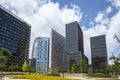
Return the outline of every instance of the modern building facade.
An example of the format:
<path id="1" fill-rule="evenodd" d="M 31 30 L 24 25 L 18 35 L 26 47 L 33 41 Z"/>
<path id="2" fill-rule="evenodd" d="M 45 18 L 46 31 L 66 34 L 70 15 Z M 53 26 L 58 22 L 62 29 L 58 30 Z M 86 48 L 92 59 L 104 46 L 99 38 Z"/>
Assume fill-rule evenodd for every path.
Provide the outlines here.
<path id="1" fill-rule="evenodd" d="M 6 48 L 13 53 L 12 57 L 8 60 L 7 65 L 8 68 L 11 64 L 16 65 L 18 65 L 20 67 L 19 70 L 21 70 L 21 67 L 23 64 L 25 59 L 26 61 L 28 58 L 29 48 L 30 34 L 31 30 L 31 26 L 23 20 L 17 16 L 15 15 L 11 12 L 2 6 L 0 4 L 0 48 L 4 47 L 5 48 Z"/>
<path id="2" fill-rule="evenodd" d="M 70 69 L 72 65 L 72 64 L 76 64 L 78 67 L 79 69 L 80 65 L 80 61 L 83 57 L 84 53 L 84 49 L 82 48 L 84 48 L 83 43 L 83 33 L 77 21 L 74 22 L 66 24 L 66 39 L 65 44 L 67 45 L 65 45 L 67 56 L 68 54 L 68 69 Z"/>
<path id="3" fill-rule="evenodd" d="M 65 38 L 60 34 L 54 30 L 52 28 L 50 39 L 50 48 L 49 52 L 50 50 L 49 61 L 49 68 L 51 69 L 51 73 L 55 73 L 55 69 L 59 69 L 59 71 L 62 71 L 63 67 L 64 54 L 65 50 Z"/>
<path id="4" fill-rule="evenodd" d="M 90 38 L 91 48 L 91 54 L 92 64 L 92 68 L 95 73 L 96 70 L 100 71 L 100 68 L 101 64 L 104 64 L 105 69 L 108 65 L 107 56 L 106 40 L 105 35 L 101 35 L 101 36 L 92 37 Z"/>
<path id="5" fill-rule="evenodd" d="M 33 60 L 31 64 L 33 66 L 31 67 L 36 67 L 36 72 L 39 73 L 47 73 L 48 72 L 49 62 L 49 38 L 47 37 L 37 37 L 35 40 L 33 45 L 32 58 L 31 60 Z"/>

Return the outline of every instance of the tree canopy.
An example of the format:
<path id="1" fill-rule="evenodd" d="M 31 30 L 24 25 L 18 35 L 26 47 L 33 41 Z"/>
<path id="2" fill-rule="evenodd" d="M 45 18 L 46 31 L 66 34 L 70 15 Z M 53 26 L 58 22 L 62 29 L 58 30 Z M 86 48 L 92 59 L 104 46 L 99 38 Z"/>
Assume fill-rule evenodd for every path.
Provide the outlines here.
<path id="1" fill-rule="evenodd" d="M 86 60 L 84 59 L 82 59 L 80 63 L 80 70 L 83 74 L 84 73 L 86 65 Z"/>
<path id="2" fill-rule="evenodd" d="M 77 65 L 74 63 L 73 65 L 72 63 L 71 71 L 72 73 L 76 73 L 75 72 L 77 68 Z"/>
<path id="3" fill-rule="evenodd" d="M 25 72 L 27 72 L 29 69 L 29 64 L 28 66 L 27 61 L 24 61 L 24 63 L 22 67 L 22 71 Z"/>
<path id="4" fill-rule="evenodd" d="M 108 59 L 113 60 L 114 64 L 111 66 L 110 66 L 109 70 L 114 73 L 114 75 L 120 74 L 120 54 L 120 52 L 118 57 L 117 55 L 117 57 L 113 55 Z M 112 70 L 111 71 L 111 69 L 112 69 Z"/>
<path id="5" fill-rule="evenodd" d="M 4 67 L 5 66 L 5 62 L 8 58 L 12 56 L 12 53 L 8 50 L 5 48 L 1 48 L 0 51 L 0 67 Z"/>
<path id="6" fill-rule="evenodd" d="M 5 48 L 1 48 L 0 51 L 0 55 L 5 58 L 8 58 L 12 56 L 12 53 L 8 50 Z"/>

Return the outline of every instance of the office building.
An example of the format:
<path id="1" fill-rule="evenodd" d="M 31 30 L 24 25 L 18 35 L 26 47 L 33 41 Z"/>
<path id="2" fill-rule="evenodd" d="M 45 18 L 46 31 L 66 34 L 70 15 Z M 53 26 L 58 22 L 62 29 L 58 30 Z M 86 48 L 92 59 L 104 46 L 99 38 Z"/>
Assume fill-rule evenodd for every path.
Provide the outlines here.
<path id="1" fill-rule="evenodd" d="M 91 48 L 91 54 L 92 64 L 92 68 L 95 73 L 96 70 L 100 71 L 100 66 L 103 62 L 104 66 L 105 69 L 108 65 L 107 56 L 106 40 L 105 35 L 101 35 L 101 36 L 92 37 L 90 38 Z"/>
<path id="2" fill-rule="evenodd" d="M 35 40 L 33 45 L 32 58 L 31 60 L 33 60 L 31 64 L 32 66 L 30 67 L 36 67 L 36 72 L 39 73 L 47 73 L 48 72 L 49 62 L 49 38 L 45 37 L 37 37 Z"/>
<path id="3" fill-rule="evenodd" d="M 83 44 L 83 33 L 77 21 L 74 22 L 66 24 L 66 42 L 65 40 L 66 44 L 65 47 L 66 45 L 65 49 L 66 47 L 66 51 L 68 58 L 68 69 L 70 69 L 72 65 L 72 64 L 76 64 L 79 70 L 80 65 L 80 61 L 83 57 L 84 53 L 83 47 L 84 49 Z"/>
<path id="4" fill-rule="evenodd" d="M 11 64 L 15 66 L 16 65 L 20 66 L 19 67 L 19 70 L 21 70 L 21 66 L 23 65 L 24 61 L 28 59 L 29 48 L 30 34 L 31 30 L 31 26 L 26 22 L 11 12 L 2 6 L 0 4 L 0 48 L 4 47 L 5 48 L 6 48 L 13 53 L 12 57 L 7 60 L 6 67 L 8 68 Z"/>
<path id="5" fill-rule="evenodd" d="M 56 70 L 54 69 L 59 69 L 59 71 L 62 71 L 63 67 L 64 54 L 65 48 L 65 38 L 60 34 L 59 33 L 52 29 L 50 39 L 50 50 L 49 63 L 49 68 L 51 69 L 51 73 L 55 73 Z"/>

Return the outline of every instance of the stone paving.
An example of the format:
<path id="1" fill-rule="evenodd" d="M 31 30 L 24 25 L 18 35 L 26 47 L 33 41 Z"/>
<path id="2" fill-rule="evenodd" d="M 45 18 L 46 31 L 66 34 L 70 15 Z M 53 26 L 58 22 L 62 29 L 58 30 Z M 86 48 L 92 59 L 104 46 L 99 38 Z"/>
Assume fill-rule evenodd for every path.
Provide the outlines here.
<path id="1" fill-rule="evenodd" d="M 11 77 L 7 76 L 5 76 L 3 80 L 30 80 L 28 79 L 12 79 Z"/>

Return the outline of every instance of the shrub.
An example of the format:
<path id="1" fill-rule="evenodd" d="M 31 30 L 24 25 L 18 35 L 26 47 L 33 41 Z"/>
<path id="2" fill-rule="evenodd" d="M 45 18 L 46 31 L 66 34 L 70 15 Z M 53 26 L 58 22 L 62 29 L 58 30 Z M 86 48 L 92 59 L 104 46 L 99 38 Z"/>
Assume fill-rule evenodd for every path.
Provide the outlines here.
<path id="1" fill-rule="evenodd" d="M 89 77 L 93 77 L 102 78 L 111 78 L 111 76 L 107 74 L 99 73 L 94 73 L 92 74 L 88 74 Z"/>
<path id="2" fill-rule="evenodd" d="M 72 80 L 70 79 L 64 78 L 56 76 L 50 76 L 46 75 L 34 74 L 25 74 L 27 75 L 22 75 L 12 76 L 13 78 L 18 79 L 24 79 L 37 80 Z"/>

